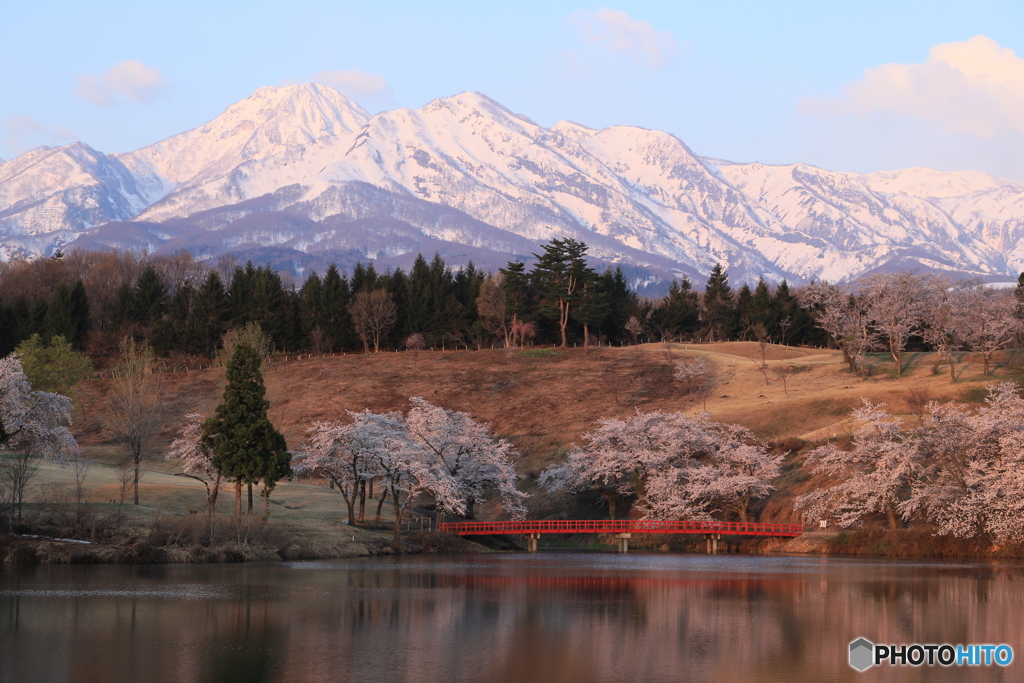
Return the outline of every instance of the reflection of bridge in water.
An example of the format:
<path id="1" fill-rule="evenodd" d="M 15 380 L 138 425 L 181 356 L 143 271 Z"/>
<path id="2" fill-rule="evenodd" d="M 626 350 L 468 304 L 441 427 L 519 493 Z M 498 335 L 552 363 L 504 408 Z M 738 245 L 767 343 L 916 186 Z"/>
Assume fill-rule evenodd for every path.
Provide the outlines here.
<path id="1" fill-rule="evenodd" d="M 526 535 L 528 552 L 536 552 L 540 534 L 572 534 L 583 533 L 616 534 L 619 552 L 628 552 L 628 541 L 634 533 L 665 534 L 704 534 L 707 545 L 707 553 L 712 554 L 717 553 L 718 543 L 724 536 L 759 536 L 794 537 L 803 533 L 803 524 L 786 524 L 743 522 L 632 520 L 526 520 L 520 521 L 462 522 L 440 523 L 439 531 L 462 535 Z"/>

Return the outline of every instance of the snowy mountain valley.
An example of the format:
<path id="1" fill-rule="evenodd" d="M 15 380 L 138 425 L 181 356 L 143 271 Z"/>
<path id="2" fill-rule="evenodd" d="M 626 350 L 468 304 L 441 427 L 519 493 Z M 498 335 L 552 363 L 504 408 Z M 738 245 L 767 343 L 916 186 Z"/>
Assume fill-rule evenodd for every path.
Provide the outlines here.
<path id="1" fill-rule="evenodd" d="M 1024 184 L 976 172 L 939 172 L 921 168 L 866 174 L 833 172 L 805 165 L 742 164 L 702 157 L 670 133 L 626 126 L 594 130 L 565 120 L 547 129 L 476 92 L 438 99 L 418 109 L 397 109 L 372 116 L 354 101 L 323 85 L 263 87 L 200 127 L 126 154 L 104 154 L 81 142 L 53 148 L 40 147 L 0 164 L 0 260 L 45 256 L 69 248 L 131 249 L 165 253 L 185 249 L 204 259 L 228 253 L 295 273 L 372 259 L 384 266 L 409 264 L 417 253 L 438 253 L 456 267 L 471 260 L 489 270 L 530 254 L 555 236 L 586 241 L 596 262 L 620 264 L 638 288 L 660 289 L 675 276 L 705 277 L 717 261 L 727 265 L 732 280 L 846 281 L 871 272 L 904 268 L 996 280 L 1014 279 L 1024 266 Z"/>

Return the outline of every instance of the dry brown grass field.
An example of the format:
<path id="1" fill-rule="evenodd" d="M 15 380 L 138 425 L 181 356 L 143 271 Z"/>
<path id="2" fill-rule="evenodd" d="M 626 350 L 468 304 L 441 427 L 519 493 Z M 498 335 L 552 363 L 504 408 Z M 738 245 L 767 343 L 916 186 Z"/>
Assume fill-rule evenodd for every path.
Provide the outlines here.
<path id="1" fill-rule="evenodd" d="M 788 450 L 849 434 L 849 413 L 863 398 L 885 403 L 911 426 L 916 419 L 906 393 L 914 388 L 937 400 L 981 401 L 987 383 L 1018 376 L 1021 351 L 1002 351 L 991 378 L 981 376 L 981 364 L 967 354 L 952 384 L 945 366 L 933 375 L 931 354 L 907 353 L 905 376 L 896 378 L 886 355 L 871 356 L 871 376 L 864 380 L 849 372 L 837 351 L 776 346 L 766 347 L 767 377 L 760 369 L 761 349 L 754 341 L 696 345 L 658 344 L 592 350 L 535 348 L 509 355 L 500 350 L 362 354 L 278 359 L 264 366 L 271 418 L 295 449 L 303 440 L 306 429 L 314 420 L 345 419 L 345 410 L 407 410 L 409 397 L 420 396 L 445 408 L 462 410 L 491 425 L 493 433 L 512 442 L 520 454 L 518 465 L 534 516 L 601 515 L 603 511 L 564 496 L 548 496 L 536 486 L 537 473 L 556 461 L 602 417 L 625 417 L 637 411 L 707 411 L 717 420 L 744 424 L 765 440 Z M 162 373 L 163 391 L 158 415 L 161 428 L 151 448 L 142 489 L 143 507 L 176 515 L 202 509 L 203 490 L 200 484 L 173 474 L 175 467 L 162 459 L 187 412 L 209 413 L 220 400 L 223 384 L 222 368 Z M 96 378 L 82 387 L 75 431 L 86 455 L 97 461 L 89 478 L 90 500 L 102 503 L 115 498 L 114 467 L 126 454 L 107 427 L 108 381 Z M 282 483 L 273 494 L 272 516 L 315 535 L 341 533 L 343 502 L 335 491 L 300 481 Z M 720 383 L 705 405 L 688 400 L 673 379 L 674 361 L 695 354 L 714 362 Z M 790 499 L 801 490 L 800 457 L 794 452 L 780 489 L 763 513 L 768 520 L 796 519 Z M 46 467 L 36 484 L 70 479 L 68 471 Z M 776 367 L 791 368 L 785 385 L 773 372 Z M 230 491 L 219 507 L 228 513 Z"/>

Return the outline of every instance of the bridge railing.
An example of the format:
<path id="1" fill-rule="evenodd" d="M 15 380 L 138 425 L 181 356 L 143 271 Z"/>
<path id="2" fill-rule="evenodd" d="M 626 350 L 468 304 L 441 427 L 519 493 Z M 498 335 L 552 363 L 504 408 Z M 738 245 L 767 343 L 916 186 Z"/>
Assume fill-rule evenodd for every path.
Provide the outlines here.
<path id="1" fill-rule="evenodd" d="M 522 521 L 454 522 L 441 523 L 439 530 L 460 535 L 491 534 L 572 533 L 660 533 L 750 535 L 759 536 L 796 536 L 803 533 L 803 524 L 788 524 L 741 522 L 648 520 L 526 520 Z"/>

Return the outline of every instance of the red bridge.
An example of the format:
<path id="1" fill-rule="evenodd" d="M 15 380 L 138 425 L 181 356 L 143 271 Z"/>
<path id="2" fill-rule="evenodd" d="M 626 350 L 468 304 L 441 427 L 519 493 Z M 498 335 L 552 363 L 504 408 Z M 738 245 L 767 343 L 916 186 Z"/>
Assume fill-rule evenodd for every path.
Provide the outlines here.
<path id="1" fill-rule="evenodd" d="M 459 535 L 478 535 L 521 534 L 527 536 L 529 552 L 536 552 L 537 544 L 541 534 L 564 534 L 587 533 L 617 534 L 620 553 L 628 551 L 628 541 L 634 533 L 673 534 L 705 534 L 709 554 L 717 552 L 717 544 L 723 535 L 793 537 L 803 534 L 803 524 L 785 524 L 741 522 L 632 520 L 527 520 L 521 521 L 461 522 L 441 523 L 438 530 Z"/>

